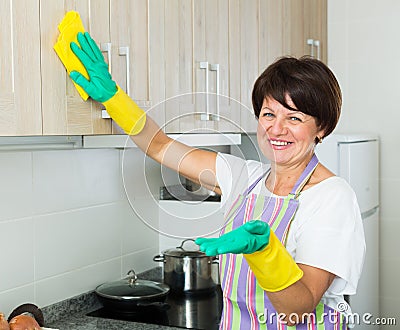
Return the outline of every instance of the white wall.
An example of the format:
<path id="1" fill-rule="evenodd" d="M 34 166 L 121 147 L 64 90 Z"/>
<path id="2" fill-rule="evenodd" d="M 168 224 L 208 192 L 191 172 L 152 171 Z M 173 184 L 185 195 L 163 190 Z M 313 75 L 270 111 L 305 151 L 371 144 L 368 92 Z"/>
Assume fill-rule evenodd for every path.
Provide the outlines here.
<path id="1" fill-rule="evenodd" d="M 160 170 L 158 165 L 151 161 L 144 164 L 143 155 L 138 149 L 130 149 L 124 154 L 120 150 L 89 150 L 14 152 L 0 152 L 0 249 L 1 253 L 0 270 L 0 311 L 7 315 L 17 306 L 26 302 L 31 302 L 43 307 L 53 303 L 94 289 L 98 284 L 123 277 L 131 267 L 138 272 L 157 266 L 151 258 L 158 253 L 158 234 L 147 226 L 132 209 L 141 206 L 140 210 L 146 209 L 147 216 L 151 219 L 158 219 L 158 213 L 151 195 L 158 193 Z M 123 185 L 121 160 L 123 160 L 124 176 L 130 203 L 126 197 Z M 146 188 L 150 185 L 155 188 L 150 191 Z"/>
<path id="2" fill-rule="evenodd" d="M 336 132 L 368 132 L 377 133 L 380 137 L 380 197 L 381 207 L 380 240 L 381 244 L 380 257 L 381 277 L 381 317 L 396 317 L 399 324 L 400 320 L 400 256 L 398 252 L 400 248 L 400 211 L 398 207 L 399 201 L 400 173 L 399 166 L 400 160 L 399 143 L 400 103 L 398 99 L 400 84 L 400 19 L 400 0 L 328 0 L 328 59 L 329 65 L 337 76 L 343 91 L 344 100 L 342 117 Z"/>

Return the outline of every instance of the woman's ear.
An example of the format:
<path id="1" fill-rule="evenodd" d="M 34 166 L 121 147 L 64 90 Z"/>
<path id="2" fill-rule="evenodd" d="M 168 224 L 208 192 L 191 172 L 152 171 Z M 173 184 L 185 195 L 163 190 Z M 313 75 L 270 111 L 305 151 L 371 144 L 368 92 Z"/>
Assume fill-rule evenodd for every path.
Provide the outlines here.
<path id="1" fill-rule="evenodd" d="M 325 130 L 323 129 L 321 129 L 317 132 L 315 140 L 315 144 L 317 144 L 322 143 L 323 139 L 325 136 Z"/>

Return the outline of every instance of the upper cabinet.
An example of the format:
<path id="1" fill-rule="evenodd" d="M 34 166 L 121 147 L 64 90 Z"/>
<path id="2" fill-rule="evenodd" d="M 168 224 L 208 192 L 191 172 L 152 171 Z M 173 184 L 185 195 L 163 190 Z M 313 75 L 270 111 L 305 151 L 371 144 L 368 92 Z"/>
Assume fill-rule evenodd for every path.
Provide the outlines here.
<path id="1" fill-rule="evenodd" d="M 257 123 L 252 109 L 251 98 L 252 87 L 256 78 L 275 58 L 284 54 L 284 33 L 283 24 L 284 2 L 274 0 L 191 0 L 170 0 L 166 6 L 164 19 L 165 33 L 164 51 L 165 57 L 165 106 L 166 122 L 165 131 L 169 133 L 182 132 L 255 132 Z"/>
<path id="2" fill-rule="evenodd" d="M 285 33 L 288 37 L 285 43 L 285 54 L 292 55 L 298 57 L 305 55 L 320 59 L 327 64 L 327 0 L 284 0 L 285 2 L 284 15 L 286 23 L 285 25 L 286 29 Z"/>
<path id="3" fill-rule="evenodd" d="M 41 0 L 41 26 L 43 43 L 42 48 L 42 63 L 47 63 L 42 66 L 43 76 L 42 88 L 43 102 L 43 134 L 76 134 L 80 135 L 122 133 L 118 126 L 113 124 L 100 104 L 93 102 L 84 102 L 80 97 L 52 48 L 58 36 L 57 26 L 67 11 L 72 10 L 79 12 L 85 28 L 97 42 L 106 60 L 109 64 L 109 69 L 113 77 L 124 90 L 141 106 L 145 108 L 150 105 L 149 94 L 149 60 L 148 53 L 149 49 L 147 16 L 148 12 L 148 0 L 103 0 L 89 1 L 75 0 L 63 1 Z"/>
<path id="4" fill-rule="evenodd" d="M 96 134 L 107 134 L 112 132 L 111 121 L 102 119 L 101 105 L 94 102 L 86 102 L 82 100 L 53 48 L 59 34 L 57 27 L 67 11 L 74 10 L 79 12 L 84 26 L 99 43 L 106 58 L 110 58 L 112 52 L 105 47 L 110 43 L 109 0 L 84 1 L 72 0 L 68 1 L 40 0 L 41 59 L 41 69 L 42 79 L 41 86 L 43 135 L 73 135 Z"/>
<path id="5" fill-rule="evenodd" d="M 237 24 L 240 28 L 235 38 L 239 39 L 239 44 L 231 51 L 240 55 L 240 65 L 239 70 L 240 74 L 234 83 L 238 85 L 240 89 L 240 101 L 245 107 L 241 109 L 240 116 L 240 124 L 243 132 L 252 133 L 256 132 L 257 125 L 257 121 L 253 112 L 251 97 L 253 86 L 255 81 L 258 77 L 266 68 L 270 64 L 277 58 L 285 54 L 284 41 L 288 37 L 285 33 L 285 24 L 284 15 L 285 3 L 281 0 L 251 0 L 246 2 L 239 0 L 235 1 L 237 9 L 236 18 Z"/>
<path id="6" fill-rule="evenodd" d="M 158 106 L 163 106 L 165 110 L 165 131 L 169 133 L 186 132 L 208 132 L 225 131 L 234 132 L 239 130 L 240 114 L 238 110 L 240 102 L 237 83 L 240 76 L 240 62 L 239 53 L 234 54 L 231 52 L 232 42 L 236 45 L 239 40 L 235 39 L 238 28 L 230 19 L 231 1 L 225 0 L 172 0 L 165 3 L 164 30 L 164 58 L 160 58 L 164 65 L 165 71 L 165 100 Z M 150 12 L 150 21 L 153 16 Z"/>
<path id="7" fill-rule="evenodd" d="M 278 57 L 284 55 L 312 55 L 326 61 L 326 0 L 98 0 L 33 0 L 28 2 L 21 0 L 0 0 L 1 11 L 6 13 L 0 23 L 0 135 L 82 135 L 123 133 L 110 119 L 106 119 L 101 105 L 93 101 L 83 102 L 53 49 L 59 33 L 57 27 L 68 10 L 78 11 L 85 27 L 98 43 L 116 81 L 167 133 L 195 132 L 255 132 L 257 124 L 251 105 L 251 95 L 253 84 L 261 72 Z"/>
<path id="8" fill-rule="evenodd" d="M 162 67 L 153 57 L 149 67 L 155 64 L 162 72 L 161 77 L 165 78 L 165 101 L 158 105 L 158 113 L 165 111 L 165 123 L 164 130 L 169 133 L 214 131 L 219 132 L 240 132 L 255 133 L 257 122 L 252 110 L 251 95 L 254 82 L 264 69 L 280 56 L 287 55 L 299 56 L 310 55 L 321 59 L 326 62 L 327 39 L 326 28 L 326 0 L 172 0 L 165 4 L 163 21 L 165 38 L 159 49 L 164 56 L 165 72 Z M 150 10 L 150 27 L 152 24 L 152 14 Z"/>
<path id="9" fill-rule="evenodd" d="M 164 99 L 164 94 L 163 89 L 165 85 L 165 79 L 162 74 L 164 66 L 162 60 L 164 59 L 162 46 L 163 42 L 162 38 L 163 24 L 164 20 L 162 16 L 164 3 L 166 1 L 156 0 L 110 0 L 110 40 L 112 51 L 112 61 L 111 71 L 113 77 L 127 94 L 132 97 L 139 106 L 148 111 L 153 105 Z M 154 117 L 157 123 L 161 125 L 165 122 L 164 111 L 158 111 Z M 113 126 L 113 133 L 123 133 L 117 126 Z"/>
<path id="10" fill-rule="evenodd" d="M 0 7 L 3 13 L 0 23 L 0 135 L 42 135 L 41 102 L 41 73 L 40 42 L 39 1 L 9 0 L 0 0 Z"/>

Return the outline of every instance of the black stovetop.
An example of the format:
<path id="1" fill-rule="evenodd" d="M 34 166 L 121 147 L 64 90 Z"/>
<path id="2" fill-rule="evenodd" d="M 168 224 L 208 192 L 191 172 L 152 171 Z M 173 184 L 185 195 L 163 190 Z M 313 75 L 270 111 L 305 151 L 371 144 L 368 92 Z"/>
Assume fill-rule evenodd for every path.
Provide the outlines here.
<path id="1" fill-rule="evenodd" d="M 222 293 L 219 286 L 216 290 L 192 294 L 178 294 L 170 293 L 165 301 L 166 305 L 162 308 L 156 307 L 151 307 L 141 308 L 140 311 L 132 311 L 132 313 L 118 313 L 102 308 L 87 314 L 88 316 L 112 319 L 136 322 L 149 324 L 153 324 L 191 329 L 200 329 L 209 330 L 218 329 L 222 310 Z"/>

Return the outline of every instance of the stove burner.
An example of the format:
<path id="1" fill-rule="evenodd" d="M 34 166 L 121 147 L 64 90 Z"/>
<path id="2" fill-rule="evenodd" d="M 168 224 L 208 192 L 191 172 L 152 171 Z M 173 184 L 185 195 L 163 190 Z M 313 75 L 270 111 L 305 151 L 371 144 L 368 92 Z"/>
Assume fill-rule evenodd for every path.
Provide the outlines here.
<path id="1" fill-rule="evenodd" d="M 165 302 L 167 306 L 166 308 L 148 307 L 141 307 L 128 313 L 123 312 L 119 313 L 102 308 L 87 314 L 88 316 L 104 318 L 127 321 L 178 327 L 189 329 L 200 329 L 209 330 L 218 329 L 222 310 L 222 292 L 220 286 L 214 290 L 197 294 L 183 294 L 181 295 L 172 293 L 168 294 Z"/>

